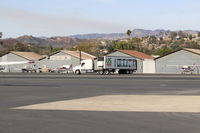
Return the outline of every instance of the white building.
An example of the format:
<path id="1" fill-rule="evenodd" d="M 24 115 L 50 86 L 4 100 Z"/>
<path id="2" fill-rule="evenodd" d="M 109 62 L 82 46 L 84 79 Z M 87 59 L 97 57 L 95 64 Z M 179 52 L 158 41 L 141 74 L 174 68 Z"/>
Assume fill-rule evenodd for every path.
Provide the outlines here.
<path id="1" fill-rule="evenodd" d="M 16 62 L 20 61 L 18 62 L 23 61 L 35 61 L 37 66 L 38 61 L 42 59 L 43 57 L 40 55 L 33 52 L 20 52 L 12 51 L 6 54 L 1 57 L 0 58 L 0 62 Z M 30 65 L 28 64 L 19 64 L 15 65 L 7 65 L 5 66 L 5 70 L 3 71 L 8 72 L 21 72 L 21 68 L 27 66 L 25 65 Z"/>

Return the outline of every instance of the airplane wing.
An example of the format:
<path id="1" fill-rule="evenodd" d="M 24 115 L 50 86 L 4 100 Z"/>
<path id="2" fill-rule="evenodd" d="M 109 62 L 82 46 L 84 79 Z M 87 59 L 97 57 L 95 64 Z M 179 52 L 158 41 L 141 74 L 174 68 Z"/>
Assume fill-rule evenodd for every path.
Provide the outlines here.
<path id="1" fill-rule="evenodd" d="M 4 66 L 5 65 L 10 65 L 21 64 L 32 63 L 29 61 L 17 61 L 15 62 L 0 62 L 0 65 Z"/>

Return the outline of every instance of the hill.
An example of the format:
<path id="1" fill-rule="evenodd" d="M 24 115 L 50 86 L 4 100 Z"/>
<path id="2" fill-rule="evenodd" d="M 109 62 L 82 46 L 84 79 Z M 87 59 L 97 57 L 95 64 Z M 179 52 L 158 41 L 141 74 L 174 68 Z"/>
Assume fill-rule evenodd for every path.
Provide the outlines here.
<path id="1" fill-rule="evenodd" d="M 104 34 L 100 34 L 94 33 L 92 34 L 85 34 L 79 35 L 81 34 L 76 35 L 68 36 L 72 38 L 83 39 L 104 39 L 111 40 L 124 39 L 129 37 L 125 34 L 127 33 L 116 33 Z M 173 31 L 160 29 L 154 30 L 135 29 L 134 30 L 133 29 L 130 37 L 134 38 L 135 37 L 143 37 L 150 36 L 163 37 L 169 35 L 170 35 L 171 32 L 179 32 L 177 31 Z M 198 32 L 199 31 L 185 30 L 182 32 L 189 34 L 197 34 Z"/>
<path id="2" fill-rule="evenodd" d="M 4 46 L 5 45 L 10 45 L 18 42 L 26 44 L 33 44 L 41 46 L 50 46 L 57 47 L 70 48 L 78 44 L 83 41 L 85 40 L 73 38 L 67 37 L 55 37 L 47 38 L 43 37 L 43 38 L 31 36 L 24 35 L 26 36 L 22 36 L 17 38 L 13 38 L 3 39 Z"/>
<path id="3" fill-rule="evenodd" d="M 56 37 L 44 38 L 44 37 L 42 38 L 30 36 L 23 36 L 16 38 L 16 40 L 22 43 L 34 44 L 38 45 L 47 46 L 62 47 L 67 48 L 71 48 L 73 46 L 78 44 L 82 41 L 84 40 L 80 39 L 79 39 L 67 37 Z"/>

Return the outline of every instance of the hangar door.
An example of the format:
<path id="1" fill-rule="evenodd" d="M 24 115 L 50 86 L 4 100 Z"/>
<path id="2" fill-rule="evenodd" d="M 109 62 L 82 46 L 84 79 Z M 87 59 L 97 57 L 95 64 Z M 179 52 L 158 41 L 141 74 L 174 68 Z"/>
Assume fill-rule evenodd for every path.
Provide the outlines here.
<path id="1" fill-rule="evenodd" d="M 143 60 L 143 73 L 155 73 L 155 61 L 151 59 L 147 59 Z"/>

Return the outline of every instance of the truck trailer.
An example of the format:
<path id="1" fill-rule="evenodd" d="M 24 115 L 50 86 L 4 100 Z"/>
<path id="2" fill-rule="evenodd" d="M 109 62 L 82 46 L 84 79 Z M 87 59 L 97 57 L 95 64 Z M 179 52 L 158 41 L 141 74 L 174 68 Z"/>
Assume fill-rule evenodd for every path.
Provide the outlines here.
<path id="1" fill-rule="evenodd" d="M 110 56 L 105 56 L 101 57 L 96 58 L 98 59 L 92 60 L 82 60 L 80 64 L 80 65 L 73 67 L 73 72 L 76 74 L 87 73 L 91 72 L 95 72 L 102 75 L 104 74 L 108 75 L 108 74 L 117 72 L 119 74 L 131 74 L 137 70 L 137 60 L 134 58 L 130 57 L 126 57 Z"/>

